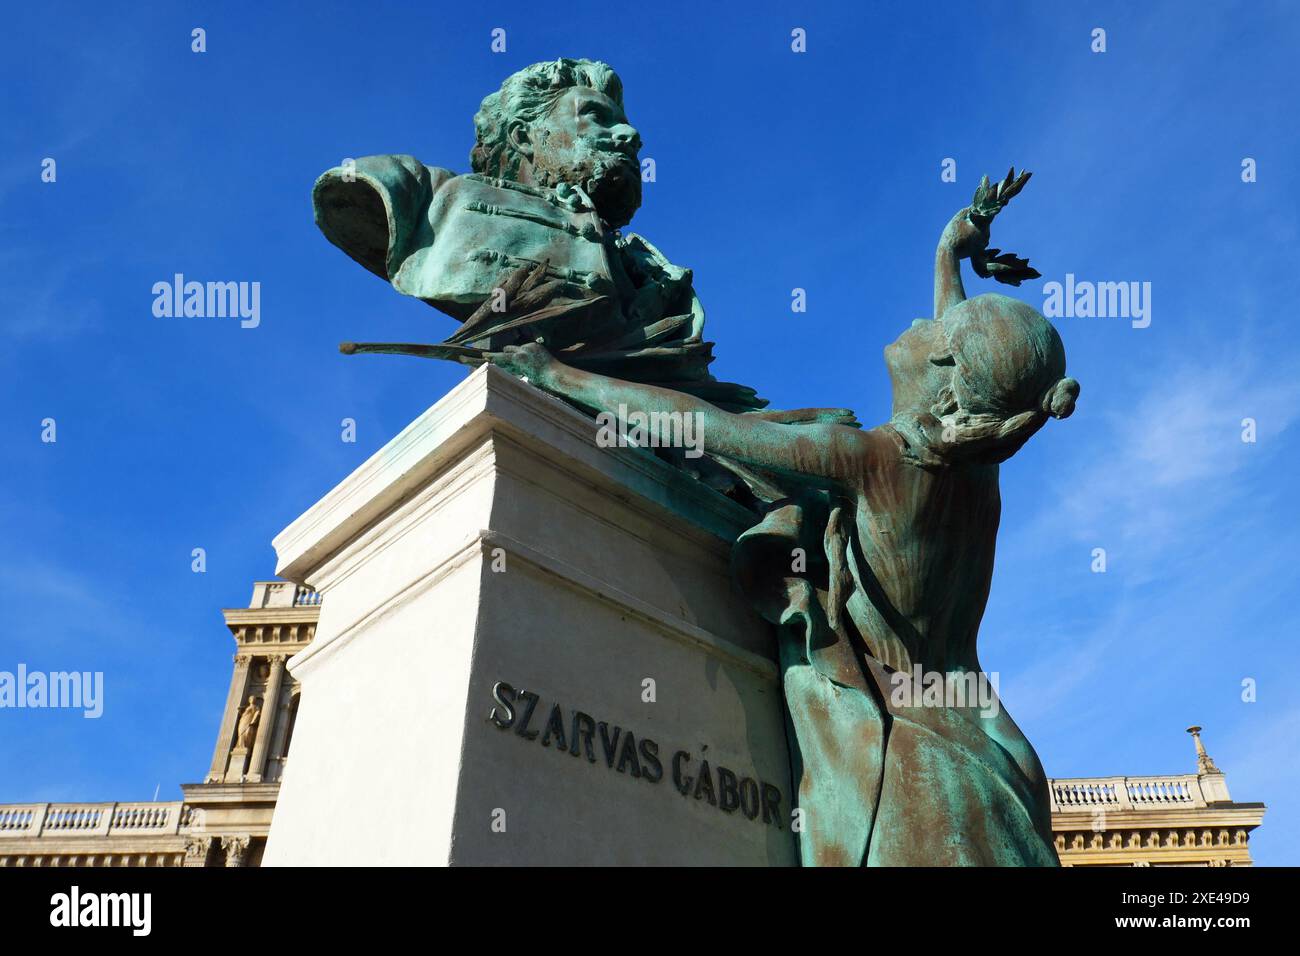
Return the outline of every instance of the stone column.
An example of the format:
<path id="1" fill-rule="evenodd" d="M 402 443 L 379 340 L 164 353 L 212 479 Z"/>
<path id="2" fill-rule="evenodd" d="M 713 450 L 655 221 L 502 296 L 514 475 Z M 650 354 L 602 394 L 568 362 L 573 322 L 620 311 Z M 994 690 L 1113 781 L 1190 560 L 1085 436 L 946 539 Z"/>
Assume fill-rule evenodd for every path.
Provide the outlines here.
<path id="1" fill-rule="evenodd" d="M 275 717 L 276 724 L 266 759 L 266 765 L 263 771 L 263 780 L 269 782 L 281 780 L 284 768 L 284 758 L 287 740 L 291 727 L 295 691 L 296 689 L 291 682 L 285 694 L 282 686 L 283 702 Z"/>
<path id="2" fill-rule="evenodd" d="M 247 773 L 247 781 L 252 782 L 261 782 L 265 772 L 266 754 L 279 711 L 278 698 L 285 667 L 285 655 L 279 654 L 269 656 L 270 670 L 263 698 L 261 716 Z"/>
<path id="3" fill-rule="evenodd" d="M 186 867 L 205 867 L 209 848 L 209 839 L 205 837 L 189 837 L 186 842 L 184 861 L 182 865 Z"/>
<path id="4" fill-rule="evenodd" d="M 234 658 L 235 665 L 226 705 L 207 782 L 220 782 L 224 777 L 233 734 L 247 684 L 252 655 L 238 653 Z"/>
<path id="5" fill-rule="evenodd" d="M 250 844 L 250 838 L 246 836 L 239 837 L 223 837 L 220 843 L 225 855 L 225 867 L 243 867 Z"/>

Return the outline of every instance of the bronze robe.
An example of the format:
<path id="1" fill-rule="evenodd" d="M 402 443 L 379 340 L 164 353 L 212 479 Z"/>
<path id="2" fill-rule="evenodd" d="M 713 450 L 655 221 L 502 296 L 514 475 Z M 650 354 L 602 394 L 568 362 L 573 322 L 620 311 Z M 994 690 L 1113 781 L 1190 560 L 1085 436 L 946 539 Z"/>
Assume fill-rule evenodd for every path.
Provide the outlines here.
<path id="1" fill-rule="evenodd" d="M 894 700 L 893 677 L 919 664 L 925 671 L 956 674 L 981 671 L 974 643 L 989 591 L 1000 506 L 997 465 L 940 465 L 917 462 L 898 430 L 887 424 L 868 433 L 873 451 L 857 487 L 828 490 L 801 486 L 788 498 L 774 502 L 761 522 L 740 537 L 732 554 L 736 581 L 764 617 L 777 626 L 793 773 L 803 817 L 799 851 L 804 865 L 1059 865 L 1052 839 L 1046 778 L 1033 748 L 1003 709 L 984 717 L 978 707 L 904 706 Z M 806 570 L 792 571 L 792 554 L 806 554 Z"/>

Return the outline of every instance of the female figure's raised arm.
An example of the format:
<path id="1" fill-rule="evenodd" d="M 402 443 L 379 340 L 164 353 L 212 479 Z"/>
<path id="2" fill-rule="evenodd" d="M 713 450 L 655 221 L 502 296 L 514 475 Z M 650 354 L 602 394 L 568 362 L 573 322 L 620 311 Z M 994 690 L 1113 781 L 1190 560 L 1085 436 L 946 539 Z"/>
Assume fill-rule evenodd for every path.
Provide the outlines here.
<path id="1" fill-rule="evenodd" d="M 702 435 L 703 450 L 780 474 L 813 476 L 826 479 L 851 481 L 863 474 L 863 457 L 870 452 L 871 434 L 842 424 L 790 425 L 768 421 L 755 416 L 729 413 L 694 396 L 673 390 L 620 380 L 566 366 L 540 345 L 532 343 L 491 354 L 492 363 L 524 377 L 539 387 L 599 411 L 617 415 L 624 413 L 677 413 L 694 416 Z"/>
<path id="2" fill-rule="evenodd" d="M 971 204 L 958 211 L 943 230 L 936 251 L 934 277 L 934 320 L 941 320 L 948 310 L 966 299 L 960 271 L 960 260 L 969 258 L 977 275 L 1015 286 L 1025 279 L 1039 277 L 1039 273 L 1030 267 L 1028 261 L 1012 253 L 989 247 L 991 221 L 1022 188 L 1032 175 L 1024 170 L 1017 176 L 1013 167 L 1002 181 L 992 185 L 986 176 L 982 178 Z"/>

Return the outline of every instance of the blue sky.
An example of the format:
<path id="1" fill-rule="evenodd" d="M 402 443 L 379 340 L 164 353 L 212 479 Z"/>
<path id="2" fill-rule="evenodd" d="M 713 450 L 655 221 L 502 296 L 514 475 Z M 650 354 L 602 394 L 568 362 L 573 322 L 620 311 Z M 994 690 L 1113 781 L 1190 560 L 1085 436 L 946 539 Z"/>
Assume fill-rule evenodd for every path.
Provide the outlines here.
<path id="1" fill-rule="evenodd" d="M 338 356 L 340 340 L 439 341 L 454 323 L 366 273 L 324 240 L 311 222 L 311 182 L 345 157 L 397 151 L 465 171 L 476 105 L 515 68 L 561 55 L 606 59 L 624 77 L 627 110 L 658 170 L 632 227 L 695 273 L 721 378 L 753 384 L 777 407 L 847 405 L 870 425 L 888 417 L 889 389 L 880 350 L 914 318 L 930 314 L 932 252 L 943 223 L 969 199 L 980 174 L 1026 166 L 1036 177 L 995 225 L 994 244 L 1027 255 L 1044 276 L 1013 293 L 1040 308 L 1048 280 L 1151 282 L 1151 325 L 1137 330 L 1124 318 L 1059 318 L 1071 372 L 1084 386 L 1074 417 L 1049 424 L 1003 471 L 1004 520 L 980 656 L 1053 777 L 1192 772 L 1195 758 L 1184 728 L 1197 722 L 1235 797 L 1270 805 L 1253 845 L 1260 864 L 1300 863 L 1295 579 L 1300 351 L 1287 305 L 1299 300 L 1300 133 L 1294 121 L 1300 14 L 1287 3 L 1204 5 L 1103 3 L 839 4 L 565 4 L 565 16 L 538 4 L 317 3 L 310 5 L 145 3 L 94 12 L 55 3 L 12 7 L 0 47 L 0 510 L 0 670 L 103 670 L 106 714 L 97 721 L 66 711 L 0 711 L 0 801 L 103 799 L 172 799 L 207 770 L 234 649 L 218 608 L 246 605 L 253 580 L 273 577 L 272 537 L 463 376 L 460 368 L 415 360 Z M 178 273 L 200 280 L 261 282 L 261 322 L 153 317 L 151 286 Z M 191 28 L 207 29 L 207 53 L 190 52 Z M 507 53 L 489 52 L 492 28 L 507 30 Z M 790 312 L 793 287 L 807 289 L 808 312 Z M 207 573 L 191 573 L 192 548 L 207 549 Z M 357 420 L 357 443 L 340 441 L 342 418 Z M 807 54 L 790 51 L 794 27 L 807 30 Z M 1093 28 L 1107 30 L 1107 52 L 1090 52 Z M 57 443 L 40 442 L 45 417 L 57 420 Z M 1258 182 L 1242 183 L 1243 158 L 1257 160 Z M 970 293 L 1006 289 L 966 274 Z M 41 182 L 43 158 L 57 160 L 57 182 Z M 957 183 L 941 182 L 943 159 L 957 160 Z M 1257 420 L 1258 441 L 1240 440 L 1244 417 Z M 1097 547 L 1107 549 L 1107 573 L 1090 571 Z M 1242 701 L 1244 679 L 1257 681 L 1257 700 Z"/>

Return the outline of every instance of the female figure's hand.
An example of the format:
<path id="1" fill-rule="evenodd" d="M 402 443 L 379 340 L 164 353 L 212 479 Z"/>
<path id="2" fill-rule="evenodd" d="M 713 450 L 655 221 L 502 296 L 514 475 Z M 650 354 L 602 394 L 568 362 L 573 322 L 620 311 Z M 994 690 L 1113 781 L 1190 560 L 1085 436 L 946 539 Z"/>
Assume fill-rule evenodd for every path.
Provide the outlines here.
<path id="1" fill-rule="evenodd" d="M 992 218 L 976 215 L 972 207 L 967 206 L 957 212 L 949 222 L 942 233 L 940 242 L 955 253 L 958 259 L 965 259 L 980 255 L 987 248 L 990 238 L 989 226 Z"/>
<path id="2" fill-rule="evenodd" d="M 541 344 L 535 342 L 517 346 L 507 346 L 500 352 L 486 353 L 486 358 L 493 364 L 512 374 L 538 385 L 543 385 L 549 380 L 551 371 L 558 362 L 552 354 Z"/>

